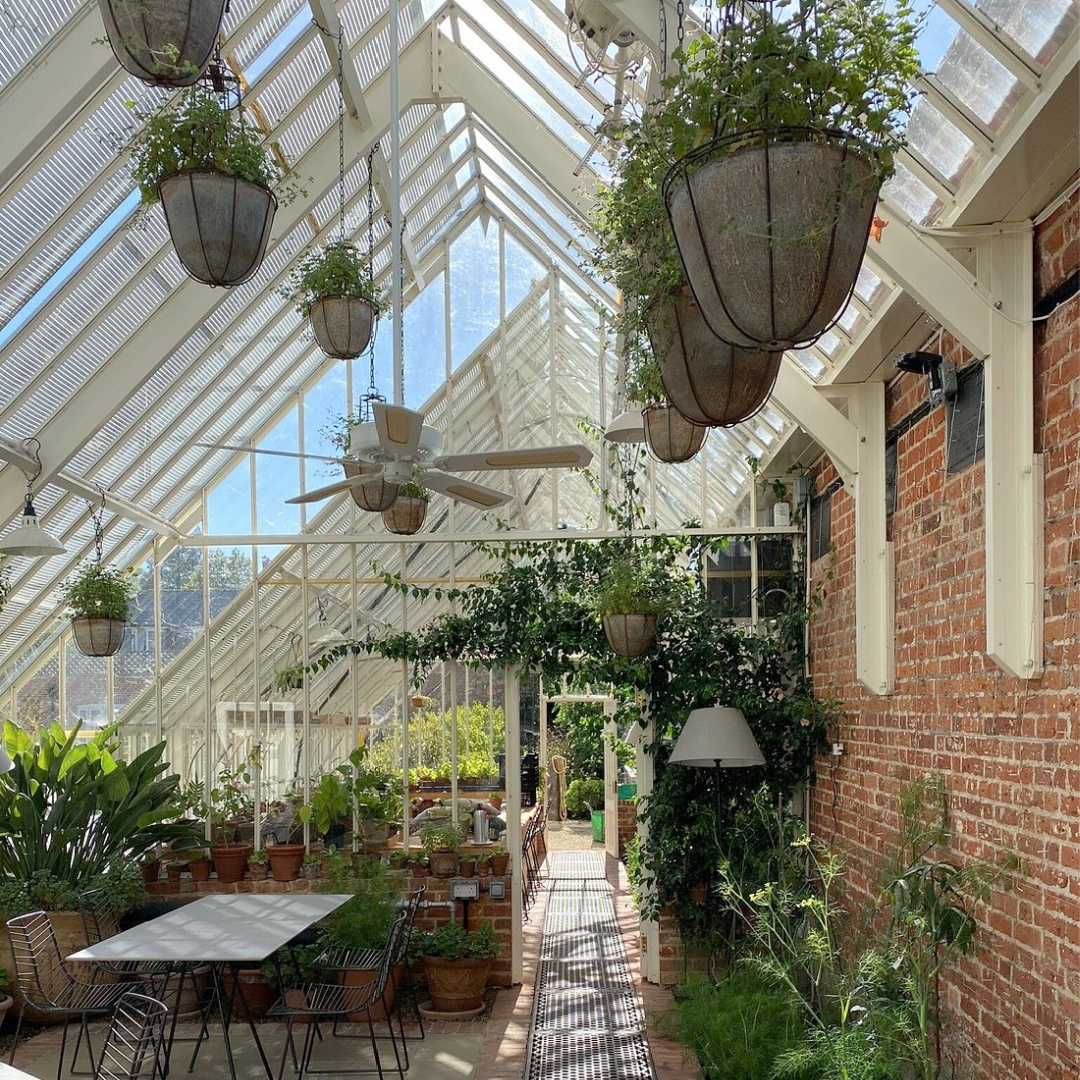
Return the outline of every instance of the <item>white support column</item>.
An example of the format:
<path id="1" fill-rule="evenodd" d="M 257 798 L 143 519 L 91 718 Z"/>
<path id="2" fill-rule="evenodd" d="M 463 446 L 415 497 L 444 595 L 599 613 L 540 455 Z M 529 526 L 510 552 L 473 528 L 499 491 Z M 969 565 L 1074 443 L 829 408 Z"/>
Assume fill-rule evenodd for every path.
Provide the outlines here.
<path id="1" fill-rule="evenodd" d="M 522 890 L 523 865 L 521 855 L 521 759 L 519 673 L 517 667 L 505 667 L 504 672 L 504 711 L 505 727 L 507 850 L 510 855 L 511 877 L 511 982 L 518 985 L 523 979 Z"/>
<path id="2" fill-rule="evenodd" d="M 984 370 L 984 394 L 986 421 L 985 474 L 987 653 L 1007 674 L 1026 679 L 1042 675 L 1043 573 L 1043 508 L 1041 455 L 1034 455 L 1034 378 L 1032 313 L 1033 293 L 1033 246 L 1031 229 L 997 234 L 979 240 L 979 276 L 989 287 L 993 304 L 990 317 L 990 347 Z"/>
<path id="3" fill-rule="evenodd" d="M 639 802 L 651 796 L 655 780 L 655 766 L 653 756 L 644 749 L 655 740 L 655 727 L 647 694 L 642 694 L 639 723 L 642 733 L 635 739 L 637 778 L 637 794 Z M 659 928 L 657 921 L 642 918 L 640 925 L 641 941 L 640 956 L 641 976 L 649 982 L 660 983 Z M 648 824 L 638 813 L 637 834 L 640 846 L 646 844 L 649 836 Z M 642 892 L 650 890 L 650 883 L 643 876 L 641 884 Z"/>
<path id="4" fill-rule="evenodd" d="M 856 623 L 855 628 L 858 678 L 874 695 L 892 694 L 894 681 L 894 584 L 892 544 L 886 540 L 885 476 L 885 427 L 884 384 L 864 383 L 848 388 L 849 416 L 858 432 L 857 451 L 857 472 L 854 483 L 856 579 Z"/>

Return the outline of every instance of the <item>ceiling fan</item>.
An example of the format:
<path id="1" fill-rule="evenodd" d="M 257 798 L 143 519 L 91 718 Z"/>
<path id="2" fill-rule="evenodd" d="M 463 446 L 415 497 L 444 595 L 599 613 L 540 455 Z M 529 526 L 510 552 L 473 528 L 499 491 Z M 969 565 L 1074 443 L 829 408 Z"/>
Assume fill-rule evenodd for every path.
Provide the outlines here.
<path id="1" fill-rule="evenodd" d="M 508 503 L 512 497 L 495 489 L 450 475 L 455 472 L 587 466 L 592 458 L 592 451 L 582 443 L 442 455 L 442 434 L 438 429 L 425 424 L 423 413 L 400 406 L 375 401 L 371 406 L 373 419 L 352 426 L 347 457 L 337 457 L 276 451 L 214 443 L 198 443 L 203 447 L 298 458 L 310 458 L 343 464 L 375 465 L 381 468 L 307 492 L 285 501 L 291 504 L 315 502 L 367 484 L 389 481 L 402 483 L 416 479 L 426 487 L 452 499 L 484 509 L 491 509 Z"/>

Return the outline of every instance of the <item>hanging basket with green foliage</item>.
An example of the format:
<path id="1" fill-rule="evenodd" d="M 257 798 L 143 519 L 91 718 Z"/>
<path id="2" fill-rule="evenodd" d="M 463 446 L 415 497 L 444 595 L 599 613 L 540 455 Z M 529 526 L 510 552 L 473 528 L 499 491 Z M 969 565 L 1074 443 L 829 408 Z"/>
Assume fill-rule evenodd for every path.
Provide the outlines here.
<path id="1" fill-rule="evenodd" d="M 390 508 L 382 512 L 383 522 L 388 531 L 399 534 L 410 535 L 419 531 L 425 521 L 428 503 L 431 497 L 430 492 L 420 484 L 409 481 L 398 486 L 396 500 Z"/>
<path id="2" fill-rule="evenodd" d="M 211 61 L 221 27 L 226 0 L 99 0 L 99 6 L 109 43 L 117 60 L 126 71 L 145 82 L 175 88 L 192 86 L 202 75 Z"/>
<path id="3" fill-rule="evenodd" d="M 63 597 L 72 611 L 71 626 L 77 647 L 85 656 L 106 657 L 116 654 L 123 644 L 125 629 L 137 590 L 134 568 L 122 570 L 93 561 L 87 561 L 63 587 Z"/>
<path id="4" fill-rule="evenodd" d="M 646 444 L 654 457 L 665 463 L 681 463 L 691 460 L 701 448 L 708 434 L 708 428 L 695 423 L 686 417 L 673 404 L 659 403 L 647 407 L 643 411 Z"/>
<path id="5" fill-rule="evenodd" d="M 390 509 L 398 498 L 399 485 L 383 478 L 381 465 L 347 461 L 342 464 L 346 477 L 371 475 L 372 479 L 368 482 L 351 488 L 350 493 L 353 500 L 359 509 L 370 512 L 382 512 Z"/>

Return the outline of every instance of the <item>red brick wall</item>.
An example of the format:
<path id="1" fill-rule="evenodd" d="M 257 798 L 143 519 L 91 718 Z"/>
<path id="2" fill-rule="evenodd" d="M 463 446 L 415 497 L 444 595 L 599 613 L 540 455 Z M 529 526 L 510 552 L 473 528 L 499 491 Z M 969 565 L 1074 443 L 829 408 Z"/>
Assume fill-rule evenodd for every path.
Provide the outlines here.
<path id="1" fill-rule="evenodd" d="M 945 475 L 945 410 L 936 409 L 899 440 L 897 507 L 890 530 L 895 547 L 896 684 L 891 698 L 876 698 L 860 687 L 855 676 L 853 503 L 844 490 L 832 497 L 833 556 L 815 562 L 814 574 L 828 595 L 811 634 L 813 679 L 819 692 L 842 699 L 848 716 L 835 737 L 847 746 L 843 759 L 819 762 L 819 781 L 812 800 L 812 829 L 848 856 L 850 897 L 856 902 L 873 894 L 879 858 L 897 825 L 895 798 L 902 774 L 914 777 L 939 769 L 949 789 L 955 850 L 963 860 L 1016 849 L 1026 861 L 1026 875 L 1014 892 L 997 892 L 980 914 L 978 950 L 945 978 L 943 1054 L 974 1080 L 1075 1080 L 1080 1074 L 1080 517 L 1080 297 L 1074 297 L 1035 329 L 1036 451 L 1045 454 L 1044 676 L 1029 683 L 1007 676 L 985 656 L 984 468 L 981 461 L 956 475 Z M 1043 296 L 1080 265 L 1080 200 L 1076 195 L 1037 230 L 1035 296 Z M 925 379 L 905 374 L 887 389 L 888 424 L 893 426 L 925 398 Z M 946 334 L 940 350 L 962 364 L 970 361 Z M 825 462 L 820 480 L 831 481 L 836 473 Z"/>

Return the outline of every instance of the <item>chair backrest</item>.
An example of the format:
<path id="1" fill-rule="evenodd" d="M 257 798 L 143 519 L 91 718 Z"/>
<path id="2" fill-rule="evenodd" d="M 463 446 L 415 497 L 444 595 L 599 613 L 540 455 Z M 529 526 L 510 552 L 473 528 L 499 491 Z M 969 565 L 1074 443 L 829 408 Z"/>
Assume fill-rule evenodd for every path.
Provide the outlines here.
<path id="1" fill-rule="evenodd" d="M 168 1009 L 164 1003 L 142 994 L 130 992 L 123 995 L 118 1001 L 101 1054 L 97 1074 L 98 1080 L 137 1080 L 142 1073 L 145 1080 L 152 1080 L 163 1073 L 165 1024 Z"/>
<path id="2" fill-rule="evenodd" d="M 425 883 L 411 893 L 403 910 L 406 917 L 405 931 L 400 935 L 397 952 L 392 961 L 392 966 L 407 960 L 408 951 L 418 909 L 427 887 Z"/>
<path id="3" fill-rule="evenodd" d="M 92 889 L 83 893 L 80 898 L 79 906 L 88 945 L 93 945 L 112 937 L 120 932 L 119 919 L 109 900 L 106 889 Z"/>
<path id="4" fill-rule="evenodd" d="M 409 913 L 407 909 L 399 914 L 392 927 L 389 935 L 386 948 L 383 953 L 379 971 L 371 998 L 371 1002 L 378 1002 L 383 996 L 394 964 L 406 932 L 406 925 L 409 920 Z"/>
<path id="5" fill-rule="evenodd" d="M 63 1005 L 72 992 L 73 980 L 63 963 L 53 928 L 47 914 L 41 910 L 16 917 L 6 922 L 11 943 L 19 991 L 30 1005 L 55 1006 Z"/>

